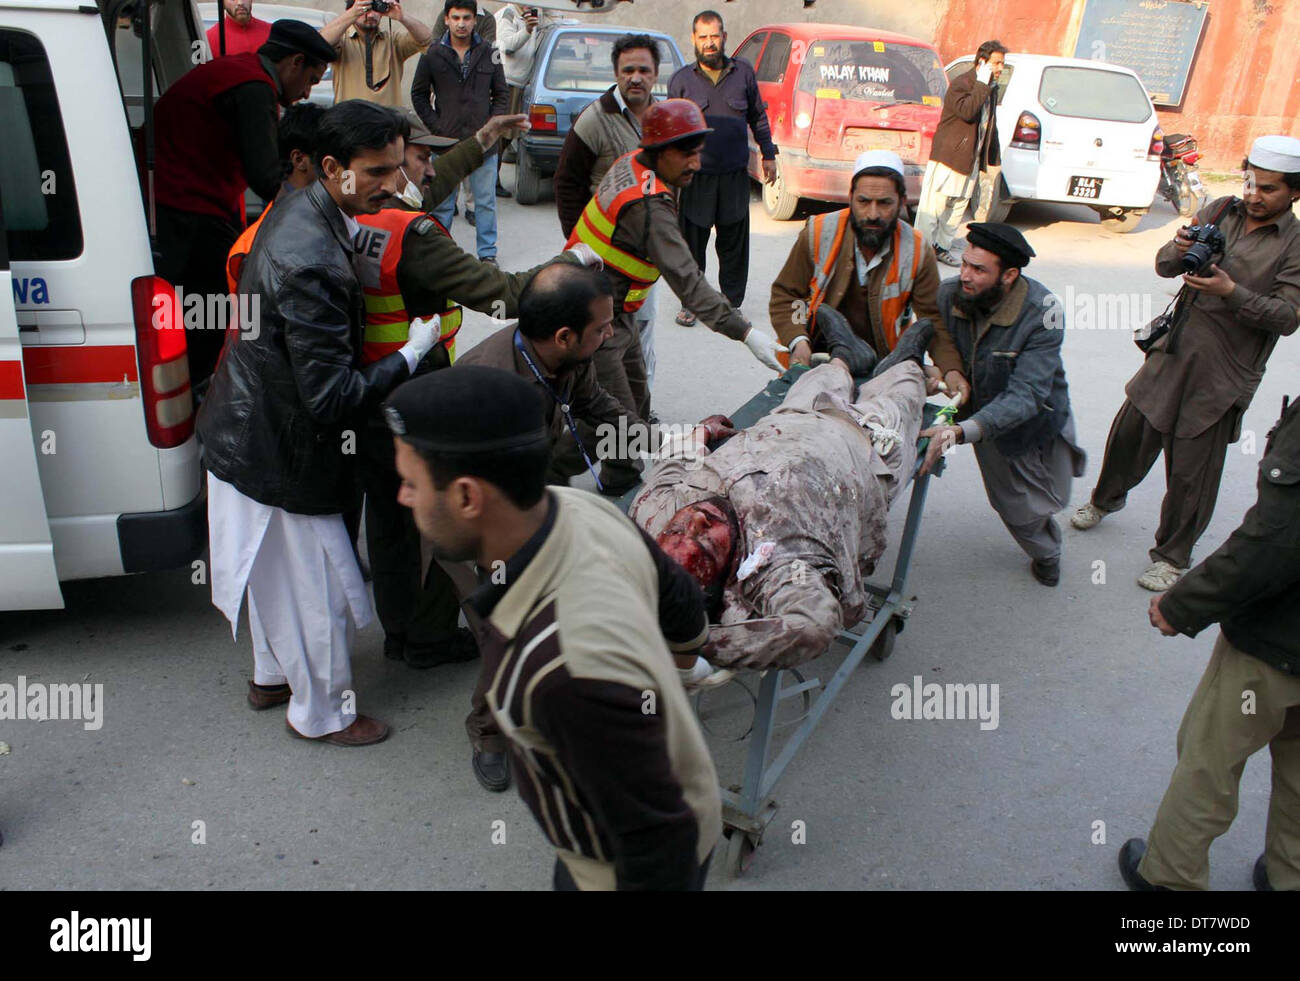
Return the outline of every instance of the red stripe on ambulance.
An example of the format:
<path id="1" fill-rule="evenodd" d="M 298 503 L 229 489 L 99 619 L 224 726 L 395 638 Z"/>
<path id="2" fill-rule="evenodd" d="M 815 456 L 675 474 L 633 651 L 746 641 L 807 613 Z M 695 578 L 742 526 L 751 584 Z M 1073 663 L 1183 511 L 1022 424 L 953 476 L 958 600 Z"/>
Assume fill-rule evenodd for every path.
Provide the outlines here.
<path id="1" fill-rule="evenodd" d="M 28 385 L 121 383 L 138 381 L 136 351 L 134 345 L 112 345 L 108 346 L 66 346 L 29 347 L 22 350 Z"/>
<path id="2" fill-rule="evenodd" d="M 23 400 L 25 396 L 23 384 L 23 376 L 22 363 L 17 361 L 0 361 L 0 400 Z"/>

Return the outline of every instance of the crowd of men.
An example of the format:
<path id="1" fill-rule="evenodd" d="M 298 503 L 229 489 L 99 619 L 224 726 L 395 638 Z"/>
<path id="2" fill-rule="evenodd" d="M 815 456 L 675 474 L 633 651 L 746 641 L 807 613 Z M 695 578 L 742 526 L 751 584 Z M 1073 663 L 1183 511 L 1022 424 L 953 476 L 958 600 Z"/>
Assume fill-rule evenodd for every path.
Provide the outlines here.
<path id="1" fill-rule="evenodd" d="M 1025 274 L 1036 252 L 1014 226 L 972 220 L 959 256 L 955 236 L 982 173 L 999 164 L 994 92 L 1007 47 L 991 39 L 948 89 L 914 224 L 908 221 L 904 161 L 888 150 L 862 153 L 847 180 L 848 207 L 807 218 L 769 292 L 770 334 L 739 312 L 747 288 L 750 190 L 743 149 L 751 133 L 771 181 L 777 156 L 751 65 L 728 55 L 722 16 L 704 10 L 691 23 L 696 57 L 655 98 L 662 53 L 654 37 L 630 33 L 613 44 L 610 87 L 572 122 L 555 178 L 559 255 L 515 274 L 497 267 L 496 202 L 501 149 L 528 126 L 521 95 L 548 15 L 523 3 L 482 14 L 474 0 L 446 0 L 440 29 L 359 0 L 319 31 L 297 21 L 256 22 L 248 0 L 226 0 L 225 52 L 178 80 L 157 103 L 159 273 L 189 292 L 258 294 L 260 322 L 188 339 L 208 493 L 213 600 L 236 632 L 245 605 L 255 657 L 247 700 L 255 710 L 284 706 L 292 735 L 354 748 L 385 740 L 389 726 L 357 711 L 351 673 L 351 633 L 379 615 L 387 656 L 418 668 L 482 658 L 467 724 L 474 776 L 491 792 L 516 784 L 556 849 L 555 888 L 700 888 L 721 830 L 717 778 L 686 693 L 725 682 L 735 668 L 787 667 L 820 655 L 839 631 L 867 615 L 864 579 L 885 548 L 886 511 L 918 467 L 923 475 L 959 443 L 972 445 L 989 500 L 1044 587 L 1059 584 L 1062 534 L 1056 518 L 1084 470 L 1062 359 L 1063 314 L 1049 287 Z M 1081 531 L 1096 526 L 1164 453 L 1168 486 L 1144 587 L 1156 592 L 1148 616 L 1161 633 L 1193 635 L 1215 621 L 1224 629 L 1179 733 L 1179 762 L 1147 844 L 1136 838 L 1120 850 L 1121 873 L 1136 888 L 1205 888 L 1209 843 L 1231 824 L 1244 759 L 1270 744 L 1275 786 L 1258 884 L 1300 889 L 1300 409 L 1285 409 L 1261 463 L 1259 501 L 1231 539 L 1193 570 L 1190 555 L 1212 514 L 1224 460 L 1277 341 L 1300 324 L 1300 139 L 1264 135 L 1248 149 L 1244 194 L 1210 202 L 1195 219 L 1221 228 L 1227 247 L 1209 268 L 1188 270 L 1185 229 L 1156 255 L 1156 273 L 1183 281 L 1173 329 L 1152 347 L 1115 418 L 1093 495 L 1070 518 Z M 600 451 L 597 430 L 645 431 L 652 423 L 655 297 L 661 277 L 680 301 L 679 325 L 703 321 L 773 370 L 799 374 L 781 407 L 745 432 L 713 415 L 646 460 L 625 445 Z M 456 357 L 463 306 L 513 321 Z M 465 253 L 449 235 L 463 181 L 471 193 L 477 251 Z M 960 407 L 955 421 L 921 430 L 922 402 L 942 391 Z M 331 63 L 337 103 L 325 111 L 302 101 Z M 366 588 L 355 546 L 363 520 L 374 599 Z M 717 235 L 718 290 L 704 276 L 709 235 Z M 246 188 L 271 204 L 245 228 Z M 417 54 L 409 111 L 403 108 L 404 62 Z M 1244 687 L 1259 699 L 1254 715 L 1236 710 Z M 611 501 L 640 486 L 627 518 Z M 589 471 L 599 495 L 565 486 Z M 941 282 L 938 263 L 961 268 Z"/>

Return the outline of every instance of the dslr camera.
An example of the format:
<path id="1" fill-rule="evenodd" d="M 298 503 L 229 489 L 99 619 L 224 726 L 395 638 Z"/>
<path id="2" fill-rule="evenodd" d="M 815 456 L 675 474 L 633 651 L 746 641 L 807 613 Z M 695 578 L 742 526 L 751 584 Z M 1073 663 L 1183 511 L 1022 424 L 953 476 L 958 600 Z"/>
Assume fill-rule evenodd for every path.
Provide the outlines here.
<path id="1" fill-rule="evenodd" d="M 371 0 L 371 4 L 370 8 L 373 12 L 382 14 L 388 12 L 392 5 L 390 0 Z"/>
<path id="2" fill-rule="evenodd" d="M 1196 276 L 1205 276 L 1216 259 L 1221 258 L 1226 248 L 1225 236 L 1216 224 L 1191 225 L 1185 229 L 1185 234 L 1194 240 L 1192 246 L 1183 254 L 1181 262 L 1184 272 Z"/>

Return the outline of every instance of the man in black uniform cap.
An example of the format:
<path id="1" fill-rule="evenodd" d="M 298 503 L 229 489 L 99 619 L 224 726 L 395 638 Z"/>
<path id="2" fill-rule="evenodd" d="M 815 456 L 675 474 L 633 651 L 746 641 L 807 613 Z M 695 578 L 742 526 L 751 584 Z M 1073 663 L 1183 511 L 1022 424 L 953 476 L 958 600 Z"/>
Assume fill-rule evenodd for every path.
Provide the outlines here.
<path id="1" fill-rule="evenodd" d="M 721 830 L 721 805 L 714 766 L 670 653 L 694 653 L 708 637 L 703 593 L 693 579 L 611 503 L 589 492 L 546 485 L 551 442 L 542 399 L 532 385 L 514 373 L 473 364 L 415 379 L 396 390 L 385 405 L 403 483 L 399 496 L 440 560 L 476 562 L 483 584 L 466 598 L 465 607 L 479 622 L 487 702 L 511 745 L 519 791 L 557 852 L 554 880 L 557 889 L 700 889 Z"/>
<path id="2" fill-rule="evenodd" d="M 940 455 L 960 442 L 973 444 L 989 500 L 1015 539 L 1031 558 L 1031 573 L 1046 587 L 1058 584 L 1061 531 L 1053 516 L 1068 502 L 1072 477 L 1083 475 L 1086 458 L 1076 441 L 1067 385 L 1060 353 L 1064 323 L 1060 305 L 1044 285 L 1020 274 L 1035 253 L 1018 229 L 1003 223 L 970 223 L 959 277 L 943 281 L 936 295 L 942 323 L 955 344 L 974 395 L 963 408 L 958 423 L 925 430 L 921 436 L 931 436 L 924 473 Z"/>

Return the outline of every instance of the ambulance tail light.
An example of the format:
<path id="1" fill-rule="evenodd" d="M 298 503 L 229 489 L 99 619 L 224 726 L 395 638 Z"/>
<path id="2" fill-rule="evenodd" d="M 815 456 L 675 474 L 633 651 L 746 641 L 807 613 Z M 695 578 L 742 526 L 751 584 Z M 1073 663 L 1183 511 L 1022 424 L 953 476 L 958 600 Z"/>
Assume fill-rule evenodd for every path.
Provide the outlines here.
<path id="1" fill-rule="evenodd" d="M 187 441 L 194 432 L 194 418 L 183 316 L 178 307 L 174 288 L 164 279 L 155 275 L 135 278 L 131 286 L 137 350 L 147 432 L 152 445 L 159 448 L 177 447 Z"/>
<path id="2" fill-rule="evenodd" d="M 543 104 L 533 104 L 529 110 L 529 120 L 533 132 L 558 132 L 557 113 L 555 107 Z"/>
<path id="3" fill-rule="evenodd" d="M 1041 141 L 1041 124 L 1037 117 L 1031 112 L 1023 111 L 1018 118 L 1014 130 L 1013 137 L 1009 145 L 1013 147 L 1034 150 L 1039 150 Z"/>

